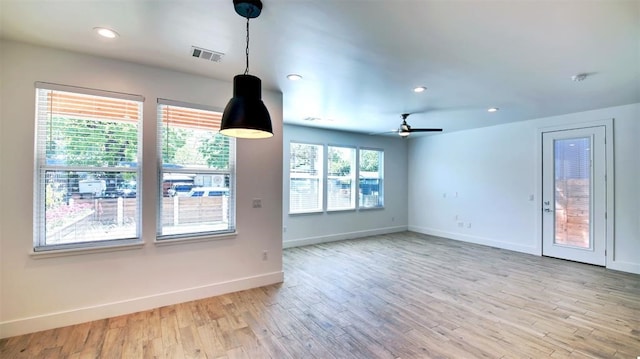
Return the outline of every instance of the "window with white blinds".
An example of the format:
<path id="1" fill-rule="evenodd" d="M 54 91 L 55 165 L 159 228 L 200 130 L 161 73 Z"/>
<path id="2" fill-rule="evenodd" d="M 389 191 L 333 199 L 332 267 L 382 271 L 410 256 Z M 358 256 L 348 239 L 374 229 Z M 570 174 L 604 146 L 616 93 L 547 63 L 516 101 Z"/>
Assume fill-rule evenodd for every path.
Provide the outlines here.
<path id="1" fill-rule="evenodd" d="M 222 112 L 202 106 L 186 104 L 169 100 L 158 99 L 158 153 L 162 160 L 161 173 L 161 181 L 158 210 L 158 240 L 173 239 L 186 236 L 230 233 L 235 231 L 235 139 L 219 133 Z"/>
<path id="2" fill-rule="evenodd" d="M 327 171 L 327 211 L 355 209 L 356 205 L 356 149 L 348 147 L 328 146 Z"/>
<path id="3" fill-rule="evenodd" d="M 40 250 L 97 246 L 114 241 L 137 241 L 140 236 L 139 224 L 140 212 L 138 188 L 140 149 L 140 130 L 142 118 L 142 97 L 138 96 L 36 82 L 36 142 L 35 225 L 34 247 L 36 251 Z"/>
<path id="4" fill-rule="evenodd" d="M 383 174 L 384 150 L 368 149 L 359 149 L 359 208 L 380 208 L 384 206 L 384 201 L 383 184 L 384 178 Z"/>
<path id="5" fill-rule="evenodd" d="M 377 208 L 384 208 L 384 151 L 380 149 L 369 149 L 352 147 L 290 142 L 289 171 L 290 180 L 289 191 L 289 214 Z"/>
<path id="6" fill-rule="evenodd" d="M 289 213 L 305 213 L 318 212 L 323 210 L 323 145 L 290 142 L 290 193 Z"/>

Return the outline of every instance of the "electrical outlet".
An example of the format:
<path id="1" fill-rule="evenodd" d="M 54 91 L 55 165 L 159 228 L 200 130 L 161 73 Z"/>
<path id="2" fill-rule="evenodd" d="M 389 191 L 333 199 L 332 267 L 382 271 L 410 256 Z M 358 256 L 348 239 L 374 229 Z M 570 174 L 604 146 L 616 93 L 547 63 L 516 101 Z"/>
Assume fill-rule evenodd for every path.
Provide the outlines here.
<path id="1" fill-rule="evenodd" d="M 464 228 L 464 222 L 460 221 L 458 223 L 458 227 L 462 228 L 463 226 Z"/>
<path id="2" fill-rule="evenodd" d="M 252 207 L 255 208 L 262 208 L 262 204 L 261 199 L 253 199 L 252 203 Z"/>
<path id="3" fill-rule="evenodd" d="M 263 261 L 267 261 L 268 259 L 268 251 L 266 250 L 264 250 L 262 254 L 262 259 Z"/>
<path id="4" fill-rule="evenodd" d="M 471 223 L 469 223 L 471 222 L 467 223 L 467 228 L 471 228 Z"/>

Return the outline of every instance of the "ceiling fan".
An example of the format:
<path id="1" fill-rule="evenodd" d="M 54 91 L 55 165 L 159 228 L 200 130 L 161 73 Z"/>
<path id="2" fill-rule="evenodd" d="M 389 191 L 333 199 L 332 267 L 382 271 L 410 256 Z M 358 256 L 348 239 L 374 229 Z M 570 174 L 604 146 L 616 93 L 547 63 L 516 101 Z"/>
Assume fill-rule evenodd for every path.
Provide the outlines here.
<path id="1" fill-rule="evenodd" d="M 405 138 L 414 132 L 439 132 L 443 131 L 442 129 L 432 128 L 412 128 L 405 120 L 412 114 L 408 113 L 401 114 L 402 119 L 402 123 L 398 129 L 391 132 L 398 133 L 399 136 Z"/>

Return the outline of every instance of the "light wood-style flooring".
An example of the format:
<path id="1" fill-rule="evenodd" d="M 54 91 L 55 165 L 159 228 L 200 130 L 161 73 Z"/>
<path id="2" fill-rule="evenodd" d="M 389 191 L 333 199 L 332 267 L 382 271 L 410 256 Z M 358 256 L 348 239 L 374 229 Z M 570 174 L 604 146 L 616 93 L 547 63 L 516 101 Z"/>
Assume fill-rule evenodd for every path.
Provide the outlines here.
<path id="1" fill-rule="evenodd" d="M 640 276 L 572 262 L 535 256 L 406 232 L 284 250 L 285 283 L 88 323 L 0 340 L 0 358 L 375 358 L 635 358 L 640 356 Z"/>

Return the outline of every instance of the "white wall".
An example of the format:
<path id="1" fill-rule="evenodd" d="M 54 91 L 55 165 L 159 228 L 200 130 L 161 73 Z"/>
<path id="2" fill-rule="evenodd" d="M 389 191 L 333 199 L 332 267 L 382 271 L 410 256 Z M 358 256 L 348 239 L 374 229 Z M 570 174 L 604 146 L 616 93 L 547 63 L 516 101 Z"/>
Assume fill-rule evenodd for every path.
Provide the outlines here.
<path id="1" fill-rule="evenodd" d="M 284 125 L 284 151 L 283 159 L 284 165 L 283 224 L 286 229 L 283 234 L 285 248 L 289 247 L 324 242 L 362 237 L 368 235 L 383 234 L 407 230 L 407 193 L 406 189 L 407 155 L 407 141 L 401 139 L 397 136 L 374 136 L 291 125 Z M 384 150 L 384 188 L 385 192 L 384 209 L 370 209 L 355 211 L 345 211 L 308 214 L 289 214 L 289 182 L 289 145 L 291 141 L 317 144 L 355 146 L 380 149 Z"/>
<path id="2" fill-rule="evenodd" d="M 156 219 L 154 211 L 144 210 L 142 231 L 145 244 L 142 248 L 119 251 L 41 258 L 30 255 L 33 242 L 33 180 L 35 92 L 34 81 L 41 81 L 142 95 L 145 97 L 144 112 L 143 177 L 153 178 L 156 172 L 156 98 L 163 98 L 224 108 L 232 93 L 231 79 L 227 82 L 129 63 L 5 41 L 0 43 L 1 55 L 0 169 L 1 196 L 0 213 L 0 337 L 4 337 L 117 315 L 282 281 L 282 94 L 263 90 L 263 98 L 271 114 L 275 133 L 274 138 L 265 140 L 239 140 L 237 146 L 237 236 L 227 239 L 159 246 L 154 244 Z M 153 208 L 157 200 L 155 188 L 148 186 L 143 189 L 143 207 Z M 252 198 L 262 198 L 263 209 L 252 209 Z M 269 260 L 262 261 L 262 250 L 269 250 Z"/>
<path id="3" fill-rule="evenodd" d="M 640 273 L 640 165 L 640 157 L 637 142 L 640 137 L 640 104 L 634 104 L 470 130 L 409 140 L 408 156 L 410 165 L 408 173 L 409 193 L 409 230 L 540 255 L 541 244 L 539 216 L 541 205 L 538 195 L 540 159 L 538 152 L 539 130 L 544 127 L 591 122 L 614 118 L 614 138 L 615 206 L 613 254 L 608 253 L 607 268 Z M 528 198 L 534 194 L 533 202 Z M 463 222 L 462 229 L 457 223 Z"/>

